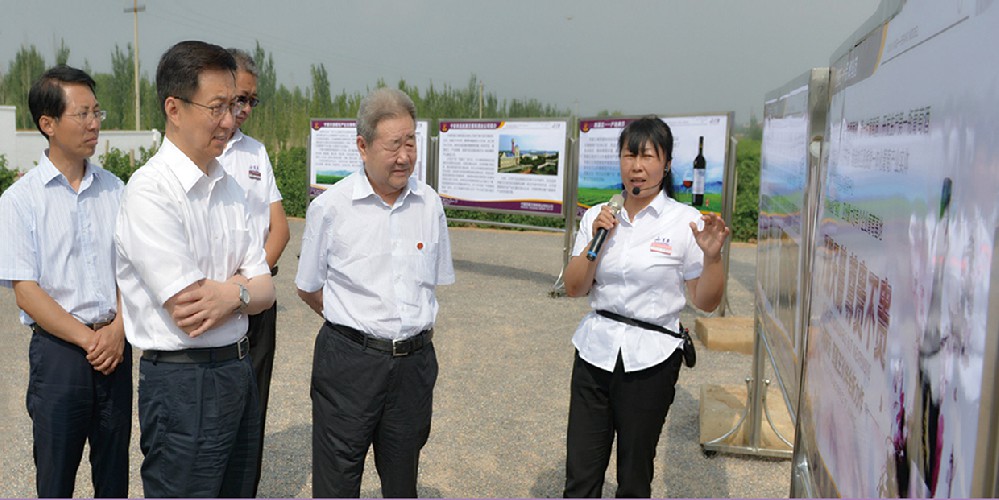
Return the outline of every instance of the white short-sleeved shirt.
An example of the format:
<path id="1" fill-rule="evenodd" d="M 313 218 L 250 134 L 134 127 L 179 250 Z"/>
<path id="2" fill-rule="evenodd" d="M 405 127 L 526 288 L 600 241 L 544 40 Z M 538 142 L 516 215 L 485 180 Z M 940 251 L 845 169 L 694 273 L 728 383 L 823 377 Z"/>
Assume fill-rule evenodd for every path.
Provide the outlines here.
<path id="1" fill-rule="evenodd" d="M 624 208 L 618 215 L 619 225 L 603 245 L 594 283 L 589 294 L 592 311 L 583 318 L 572 339 L 582 359 L 606 371 L 613 371 L 619 351 L 622 357 L 625 372 L 637 371 L 657 365 L 667 359 L 683 342 L 670 335 L 629 325 L 598 315 L 593 311 L 602 309 L 678 331 L 679 315 L 685 304 L 685 282 L 699 277 L 703 269 L 703 252 L 694 240 L 689 222 L 700 223 L 700 214 L 695 208 L 679 203 L 661 193 L 631 221 Z M 601 210 L 602 204 L 590 208 L 584 215 L 576 235 L 572 256 L 582 255 L 591 239 L 592 225 Z"/>
<path id="2" fill-rule="evenodd" d="M 4 234 L 0 247 L 0 285 L 12 288 L 12 281 L 34 281 L 67 312 L 83 323 L 94 323 L 112 319 L 117 311 L 116 286 L 114 277 L 115 255 L 113 240 L 113 229 L 124 185 L 115 175 L 88 161 L 78 192 L 73 189 L 66 178 L 50 161 L 45 150 L 37 166 L 11 185 L 0 198 L 0 226 Z M 22 311 L 20 317 L 22 324 L 30 325 L 36 322 Z"/>
<path id="3" fill-rule="evenodd" d="M 235 314 L 223 323 L 195 338 L 191 338 L 176 326 L 163 304 L 192 283 L 205 278 L 223 282 L 238 273 L 249 278 L 269 273 L 260 237 L 251 227 L 245 204 L 245 193 L 214 159 L 206 175 L 167 138 L 150 161 L 134 173 L 125 189 L 116 225 L 115 242 L 118 255 L 117 275 L 122 297 L 126 338 L 139 349 L 172 351 L 190 348 L 217 347 L 234 343 L 246 333 L 247 319 L 244 314 Z"/>
<path id="4" fill-rule="evenodd" d="M 347 326 L 384 339 L 405 339 L 433 326 L 438 308 L 434 287 L 454 283 L 454 274 L 446 220 L 440 198 L 432 188 L 412 177 L 392 207 L 388 205 L 374 192 L 363 170 L 338 182 L 314 200 L 308 209 L 296 282 L 298 288 L 308 293 L 323 289 L 323 316 L 330 322 Z"/>
<path id="5" fill-rule="evenodd" d="M 246 200 L 252 226 L 265 243 L 269 233 L 271 204 L 282 200 L 274 175 L 273 168 L 264 145 L 252 137 L 243 134 L 238 128 L 218 160 L 226 171 L 246 191 Z"/>

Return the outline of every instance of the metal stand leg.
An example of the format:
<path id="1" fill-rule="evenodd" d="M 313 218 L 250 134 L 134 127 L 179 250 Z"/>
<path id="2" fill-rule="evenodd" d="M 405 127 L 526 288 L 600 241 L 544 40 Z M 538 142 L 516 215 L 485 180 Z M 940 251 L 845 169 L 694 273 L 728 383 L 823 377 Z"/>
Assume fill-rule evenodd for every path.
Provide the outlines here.
<path id="1" fill-rule="evenodd" d="M 755 333 L 753 368 L 753 376 L 745 379 L 747 386 L 747 403 L 742 416 L 732 429 L 721 436 L 702 445 L 705 452 L 722 452 L 735 454 L 781 458 L 791 458 L 793 445 L 778 432 L 766 404 L 766 393 L 771 381 L 763 379 L 764 363 L 764 357 L 762 341 L 758 328 L 754 327 Z M 765 415 L 770 427 L 776 434 L 781 441 L 787 445 L 788 449 L 767 448 L 762 445 L 762 419 Z M 748 432 L 737 432 L 748 423 Z"/>

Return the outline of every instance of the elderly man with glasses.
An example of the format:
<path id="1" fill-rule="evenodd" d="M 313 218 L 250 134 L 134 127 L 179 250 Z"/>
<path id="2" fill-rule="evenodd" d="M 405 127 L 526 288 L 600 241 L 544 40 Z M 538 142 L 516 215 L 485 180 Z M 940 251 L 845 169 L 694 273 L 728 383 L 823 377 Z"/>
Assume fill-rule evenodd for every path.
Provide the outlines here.
<path id="1" fill-rule="evenodd" d="M 89 442 L 93 485 L 95 497 L 128 497 L 128 450 L 130 438 L 132 397 L 130 348 L 125 339 L 114 276 L 113 220 L 118 209 L 124 184 L 112 174 L 88 161 L 97 146 L 101 122 L 106 116 L 94 94 L 95 81 L 83 71 L 63 65 L 48 69 L 30 88 L 28 102 L 35 125 L 49 143 L 37 165 L 0 197 L 0 225 L 5 237 L 0 247 L 0 284 L 13 288 L 23 323 L 32 329 L 29 353 L 30 374 L 26 400 L 27 410 L 32 420 L 38 497 L 72 497 L 85 443 Z"/>
<path id="2" fill-rule="evenodd" d="M 251 229 L 243 190 L 217 161 L 236 125 L 234 115 L 242 109 L 235 96 L 235 62 L 225 48 L 193 40 L 173 45 L 161 58 L 157 70 L 157 93 L 166 118 L 165 141 L 155 156 L 132 176 L 122 199 L 115 235 L 118 255 L 117 276 L 121 289 L 126 337 L 143 352 L 140 364 L 139 401 L 140 445 L 145 457 L 141 469 L 145 497 L 252 497 L 259 453 L 260 413 L 247 336 L 247 315 L 258 314 L 272 306 L 275 294 L 260 235 Z"/>
<path id="3" fill-rule="evenodd" d="M 241 128 L 259 102 L 257 95 L 258 72 L 253 58 L 244 50 L 229 48 L 229 52 L 234 58 L 238 67 L 235 78 L 237 103 L 241 106 L 234 116 L 236 127 L 219 160 L 226 172 L 233 177 L 246 193 L 246 199 L 251 228 L 263 241 L 266 259 L 273 277 L 278 273 L 278 261 L 290 238 L 289 227 L 271 163 L 264 144 L 243 133 Z M 271 307 L 261 313 L 249 316 L 247 334 L 255 377 L 258 388 L 261 416 L 261 450 L 254 490 L 255 495 L 261 474 L 263 442 L 276 340 L 277 301 Z"/>

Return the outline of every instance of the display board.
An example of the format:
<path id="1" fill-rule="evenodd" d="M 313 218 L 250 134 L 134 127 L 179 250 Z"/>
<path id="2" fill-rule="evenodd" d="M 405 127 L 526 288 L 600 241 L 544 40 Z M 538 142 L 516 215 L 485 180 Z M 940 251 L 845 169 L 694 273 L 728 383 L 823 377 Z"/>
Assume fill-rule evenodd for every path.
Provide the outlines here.
<path id="1" fill-rule="evenodd" d="M 568 164 L 566 147 L 568 126 L 565 120 L 444 120 L 439 121 L 438 133 L 437 180 L 438 191 L 445 206 L 451 208 L 558 216 L 562 216 L 564 201 L 564 175 Z"/>
<path id="2" fill-rule="evenodd" d="M 704 156 L 706 161 L 705 204 L 698 208 L 704 211 L 721 213 L 730 133 L 732 113 L 683 116 L 660 116 L 670 127 L 674 137 L 672 168 L 675 197 L 678 201 L 689 204 L 691 200 L 691 187 L 693 180 L 693 161 L 697 154 L 699 137 L 704 136 Z M 607 201 L 621 190 L 621 182 L 617 142 L 621 132 L 627 124 L 640 117 L 584 118 L 579 121 L 579 149 L 577 195 L 577 215 L 581 216 L 588 207 Z"/>
<path id="3" fill-rule="evenodd" d="M 811 493 L 822 497 L 968 497 L 972 491 L 983 376 L 983 357 L 996 358 L 997 352 L 985 352 L 990 279 L 999 186 L 999 66 L 992 62 L 999 47 L 999 3 L 978 1 L 909 0 L 900 4 L 896 15 L 884 16 L 875 31 L 849 40 L 832 59 L 829 136 L 820 224 L 817 228 L 810 313 L 795 469 L 807 470 Z"/>
<path id="4" fill-rule="evenodd" d="M 808 254 L 811 250 L 811 232 L 817 200 L 817 188 L 809 189 L 818 179 L 818 154 L 828 109 L 828 68 L 809 71 L 769 94 L 765 102 L 761 154 L 755 302 L 759 328 L 778 382 L 786 400 L 792 421 L 796 420 L 800 389 L 801 355 L 805 339 L 803 314 L 807 304 Z"/>
<path id="5" fill-rule="evenodd" d="M 310 124 L 310 136 L 308 160 L 310 195 L 314 197 L 341 179 L 361 169 L 363 165 L 356 144 L 356 120 L 348 119 L 311 119 Z M 427 121 L 416 120 L 417 160 L 413 175 L 426 183 L 427 150 L 429 125 Z"/>

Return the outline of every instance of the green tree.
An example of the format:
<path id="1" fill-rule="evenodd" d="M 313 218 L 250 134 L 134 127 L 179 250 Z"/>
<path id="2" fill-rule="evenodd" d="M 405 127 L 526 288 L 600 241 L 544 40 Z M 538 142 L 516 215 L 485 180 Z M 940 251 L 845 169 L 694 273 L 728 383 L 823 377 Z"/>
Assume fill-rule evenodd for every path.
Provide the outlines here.
<path id="1" fill-rule="evenodd" d="M 731 230 L 733 240 L 740 241 L 748 241 L 757 239 L 758 229 L 759 186 L 761 140 L 743 139 L 738 142 L 736 150 L 736 170 L 737 178 L 736 199 Z"/>
<path id="2" fill-rule="evenodd" d="M 55 63 L 57 65 L 64 65 L 68 64 L 70 50 L 65 44 L 65 40 L 60 40 L 60 47 L 56 50 Z"/>
<path id="3" fill-rule="evenodd" d="M 28 93 L 32 84 L 44 71 L 46 67 L 45 60 L 34 45 L 27 47 L 22 46 L 9 65 L 7 73 L 4 79 L 4 95 L 2 101 L 6 104 L 16 106 L 16 128 L 21 129 L 34 129 L 34 124 L 28 106 Z"/>
<path id="4" fill-rule="evenodd" d="M 135 110 L 134 71 L 133 54 L 130 43 L 123 52 L 117 43 L 111 56 L 112 64 L 111 78 L 106 87 L 97 90 L 104 95 L 99 95 L 98 99 L 107 107 L 114 106 L 108 117 L 107 122 L 102 126 L 107 129 L 115 129 L 130 130 L 135 128 Z"/>
<path id="5" fill-rule="evenodd" d="M 330 84 L 327 71 L 322 63 L 318 67 L 314 65 L 311 66 L 312 84 L 312 97 L 309 110 L 310 114 L 315 117 L 326 117 L 331 116 L 333 109 L 331 95 Z"/>

